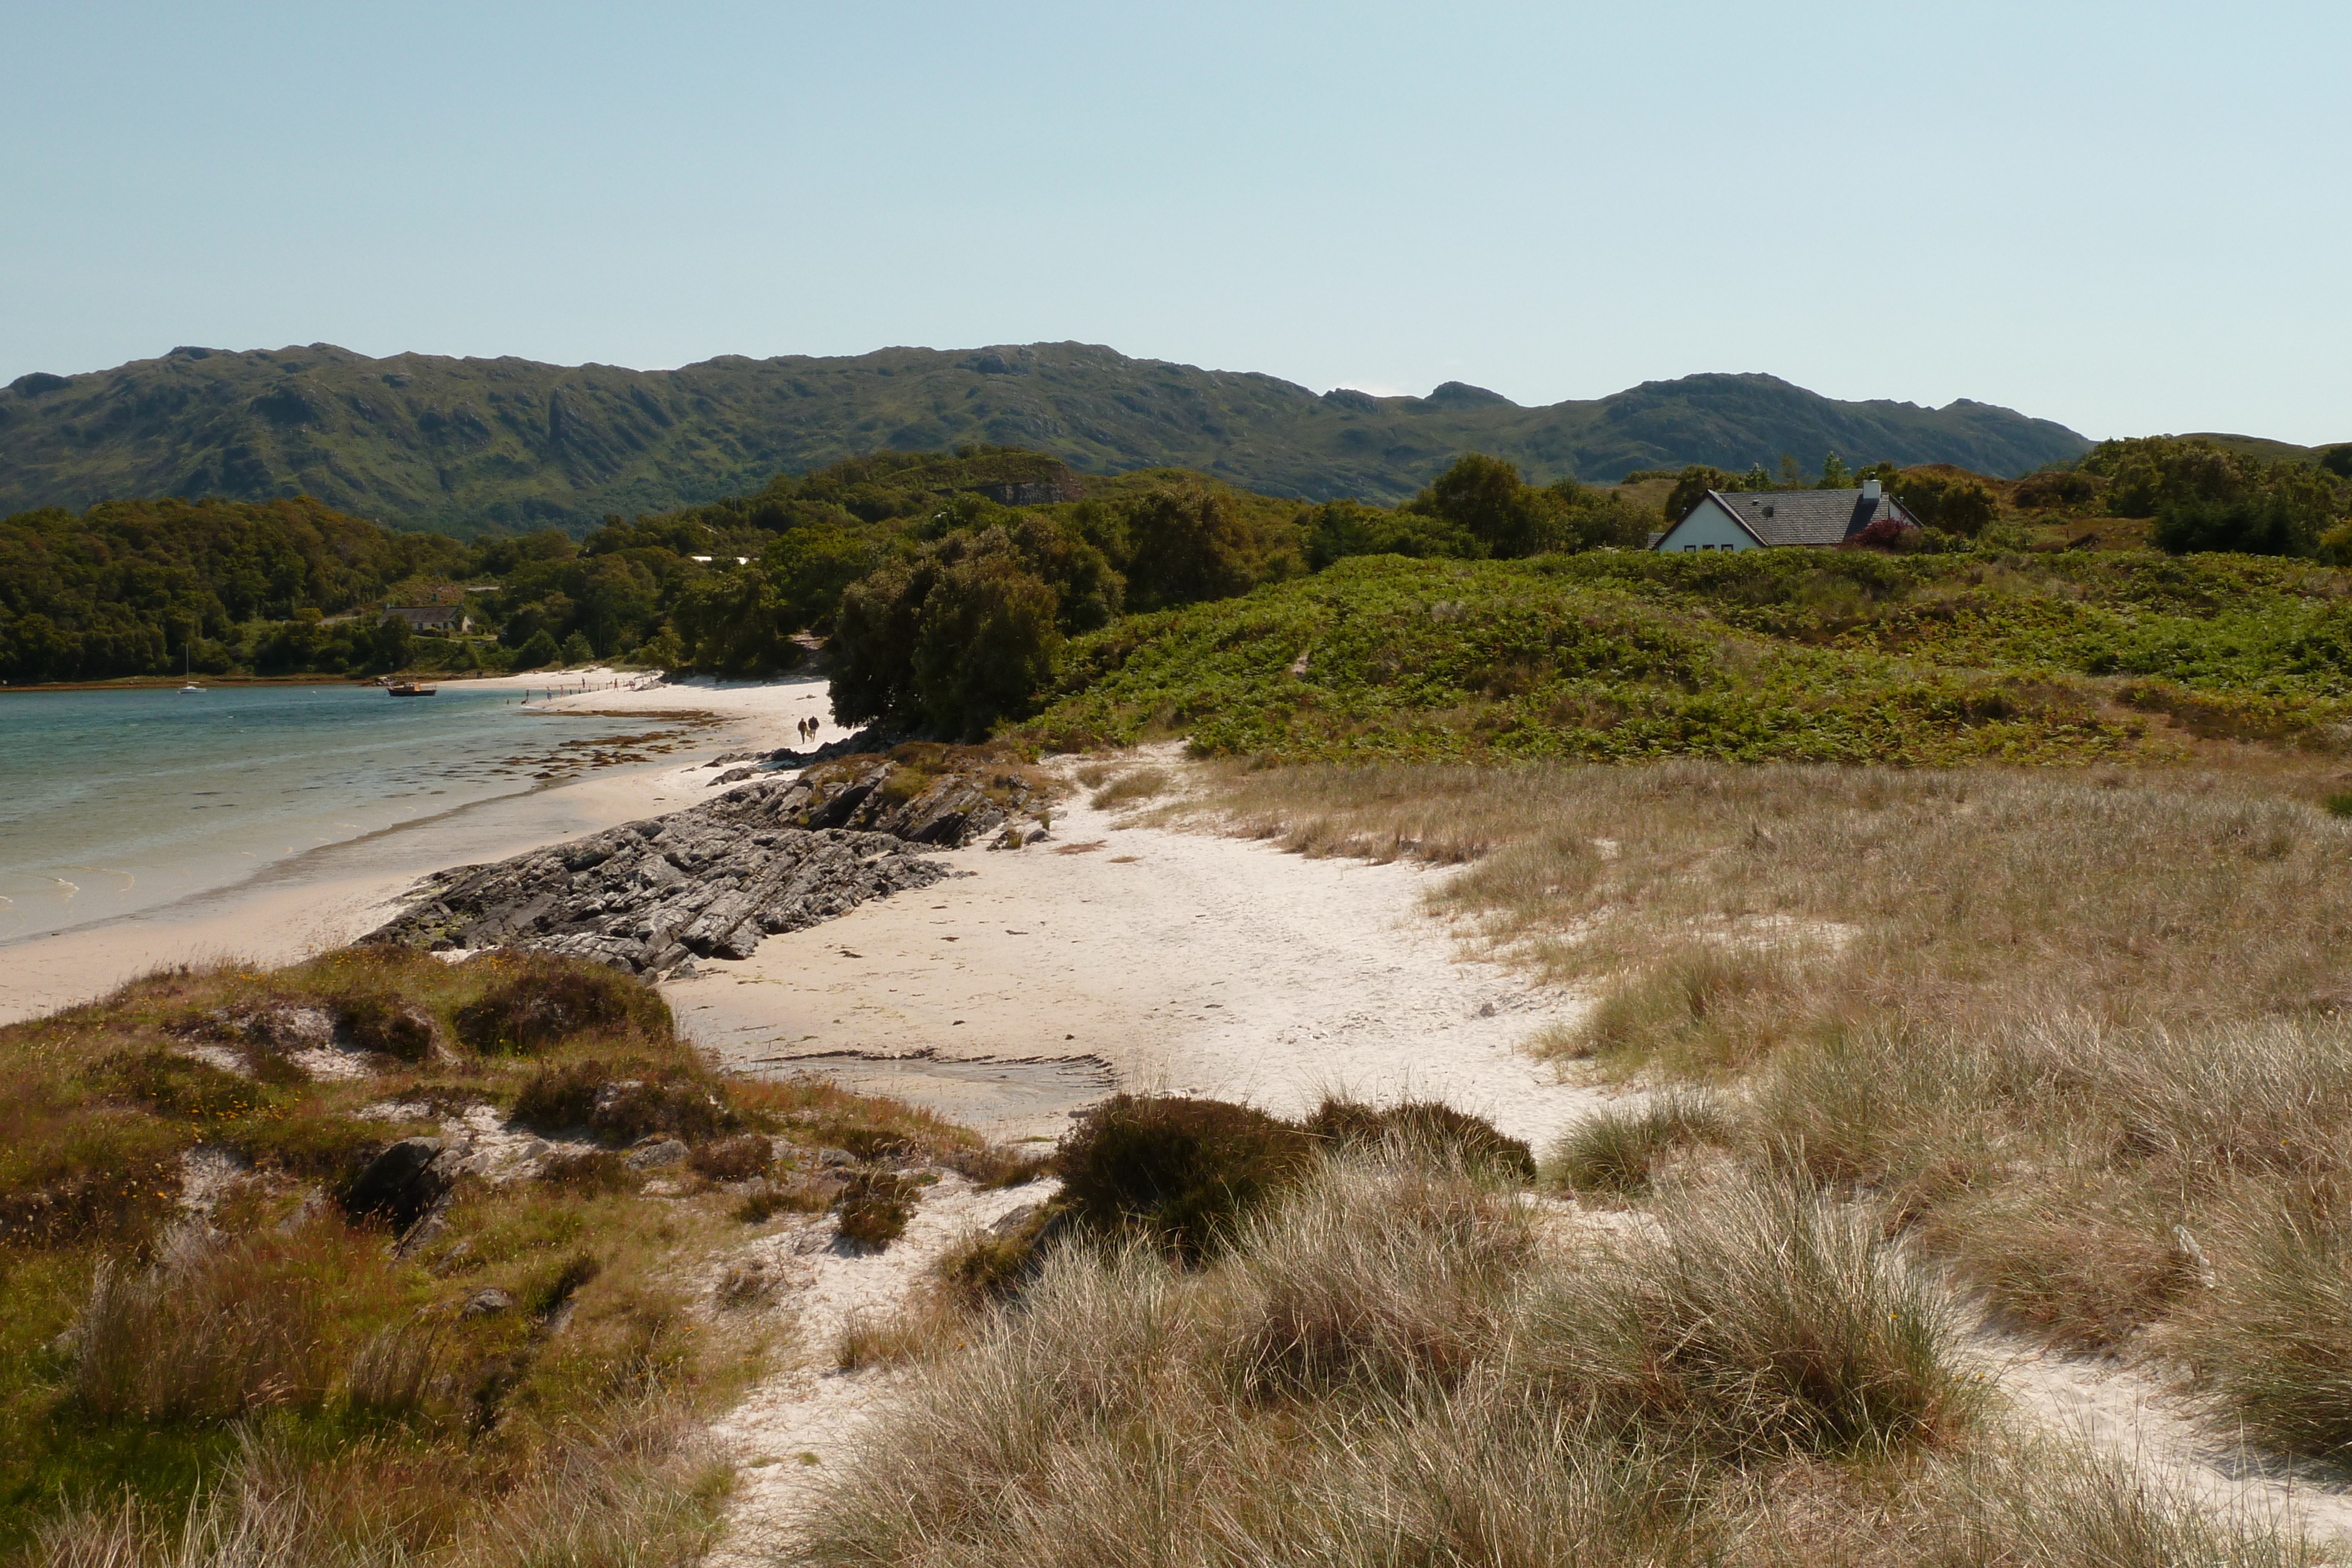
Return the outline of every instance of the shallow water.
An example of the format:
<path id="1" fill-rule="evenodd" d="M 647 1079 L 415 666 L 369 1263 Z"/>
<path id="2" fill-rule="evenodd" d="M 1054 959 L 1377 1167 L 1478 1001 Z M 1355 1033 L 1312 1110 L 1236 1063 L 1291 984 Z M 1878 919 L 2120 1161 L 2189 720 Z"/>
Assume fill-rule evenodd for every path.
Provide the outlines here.
<path id="1" fill-rule="evenodd" d="M 0 944 L 162 909 L 259 879 L 299 877 L 325 852 L 542 787 L 551 754 L 654 730 L 659 720 L 549 714 L 523 706 L 516 691 L 451 685 L 431 698 L 394 698 L 373 685 L 321 685 L 219 688 L 185 695 L 169 689 L 12 693 L 0 697 Z"/>

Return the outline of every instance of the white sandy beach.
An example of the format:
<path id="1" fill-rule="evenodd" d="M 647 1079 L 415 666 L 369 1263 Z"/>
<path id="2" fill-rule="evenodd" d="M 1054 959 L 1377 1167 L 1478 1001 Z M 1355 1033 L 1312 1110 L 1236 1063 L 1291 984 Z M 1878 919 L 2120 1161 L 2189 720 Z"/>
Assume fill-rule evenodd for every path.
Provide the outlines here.
<path id="1" fill-rule="evenodd" d="M 1491 964 L 1463 961 L 1454 938 L 1421 908 L 1433 870 L 1298 857 L 1255 841 L 1132 826 L 1086 805 L 1082 791 L 1055 807 L 1053 840 L 1021 851 L 961 850 L 941 856 L 963 874 L 920 893 L 869 903 L 820 926 L 768 939 L 749 960 L 698 962 L 697 977 L 663 986 L 686 1031 L 737 1070 L 823 1071 L 848 1087 L 918 1099 L 1000 1138 L 1058 1136 L 1071 1107 L 1114 1089 L 1164 1090 L 1246 1100 L 1286 1114 L 1310 1108 L 1326 1091 L 1438 1098 L 1489 1116 L 1513 1134 L 1543 1142 L 1592 1107 L 1596 1091 L 1567 1085 L 1520 1048 L 1529 1036 L 1586 1005 Z"/>

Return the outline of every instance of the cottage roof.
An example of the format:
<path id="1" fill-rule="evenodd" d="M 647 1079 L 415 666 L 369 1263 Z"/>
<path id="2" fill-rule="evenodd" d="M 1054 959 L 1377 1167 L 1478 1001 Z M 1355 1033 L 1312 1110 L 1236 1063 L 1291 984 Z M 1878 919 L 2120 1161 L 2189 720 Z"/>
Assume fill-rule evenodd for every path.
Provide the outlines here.
<path id="1" fill-rule="evenodd" d="M 1890 496 L 1871 497 L 1862 488 L 1847 489 L 1743 492 L 1709 492 L 1706 498 L 1720 504 L 1764 545 L 1836 545 L 1876 521 L 1890 519 L 1916 527 L 1916 520 Z"/>

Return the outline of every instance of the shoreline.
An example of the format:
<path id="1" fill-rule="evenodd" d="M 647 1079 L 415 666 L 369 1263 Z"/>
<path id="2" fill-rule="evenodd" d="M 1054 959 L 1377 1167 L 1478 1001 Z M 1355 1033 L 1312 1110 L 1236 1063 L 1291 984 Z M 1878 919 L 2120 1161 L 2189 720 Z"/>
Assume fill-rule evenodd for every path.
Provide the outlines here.
<path id="1" fill-rule="evenodd" d="M 0 684 L 0 696 L 52 693 L 176 690 L 193 680 L 205 689 L 236 689 L 299 686 L 368 686 L 377 685 L 380 678 L 309 673 L 287 675 L 141 675 L 100 681 L 41 683 L 31 685 Z M 600 664 L 572 669 L 557 667 L 518 673 L 487 674 L 478 671 L 394 671 L 394 677 L 435 685 L 549 685 L 563 684 L 563 678 L 609 677 L 619 681 L 667 679 L 667 673 L 657 669 L 623 669 Z"/>
<path id="2" fill-rule="evenodd" d="M 281 862 L 245 881 L 196 892 L 155 909 L 131 913 L 74 929 L 0 943 L 0 1023 L 15 1022 L 96 999 L 142 972 L 176 964 L 242 959 L 274 967 L 349 942 L 388 919 L 404 893 L 425 875 L 454 866 L 494 861 L 710 800 L 708 759 L 723 751 L 794 744 L 793 718 L 821 714 L 826 740 L 848 733 L 830 721 L 829 689 L 821 678 L 806 677 L 765 682 L 727 682 L 700 677 L 645 685 L 593 686 L 530 704 L 533 712 L 608 711 L 621 698 L 624 711 L 654 718 L 708 714 L 713 722 L 694 730 L 675 753 L 658 761 L 594 769 L 581 777 L 472 801 L 440 814 L 313 848 L 290 867 Z M 534 674 L 485 678 L 516 691 L 557 685 Z M 617 673 L 580 671 L 583 680 Z"/>

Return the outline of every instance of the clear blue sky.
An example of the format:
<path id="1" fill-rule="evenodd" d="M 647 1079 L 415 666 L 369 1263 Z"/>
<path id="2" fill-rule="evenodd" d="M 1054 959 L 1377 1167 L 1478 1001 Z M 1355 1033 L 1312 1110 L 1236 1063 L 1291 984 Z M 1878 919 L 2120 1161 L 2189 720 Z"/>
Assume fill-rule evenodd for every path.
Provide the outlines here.
<path id="1" fill-rule="evenodd" d="M 1657 0 L 1613 5 L 38 5 L 0 9 L 0 375 L 94 370 L 187 343 L 241 349 L 301 343 L 663 368 L 706 357 L 1076 339 L 1159 358 L 1387 392 L 1461 378 L 1538 403 L 1700 371 L 1768 371 L 1834 396 L 2000 402 L 2097 435 L 2221 428 L 2306 442 L 2352 439 L 2352 5 L 2335 4 L 1825 3 Z"/>

